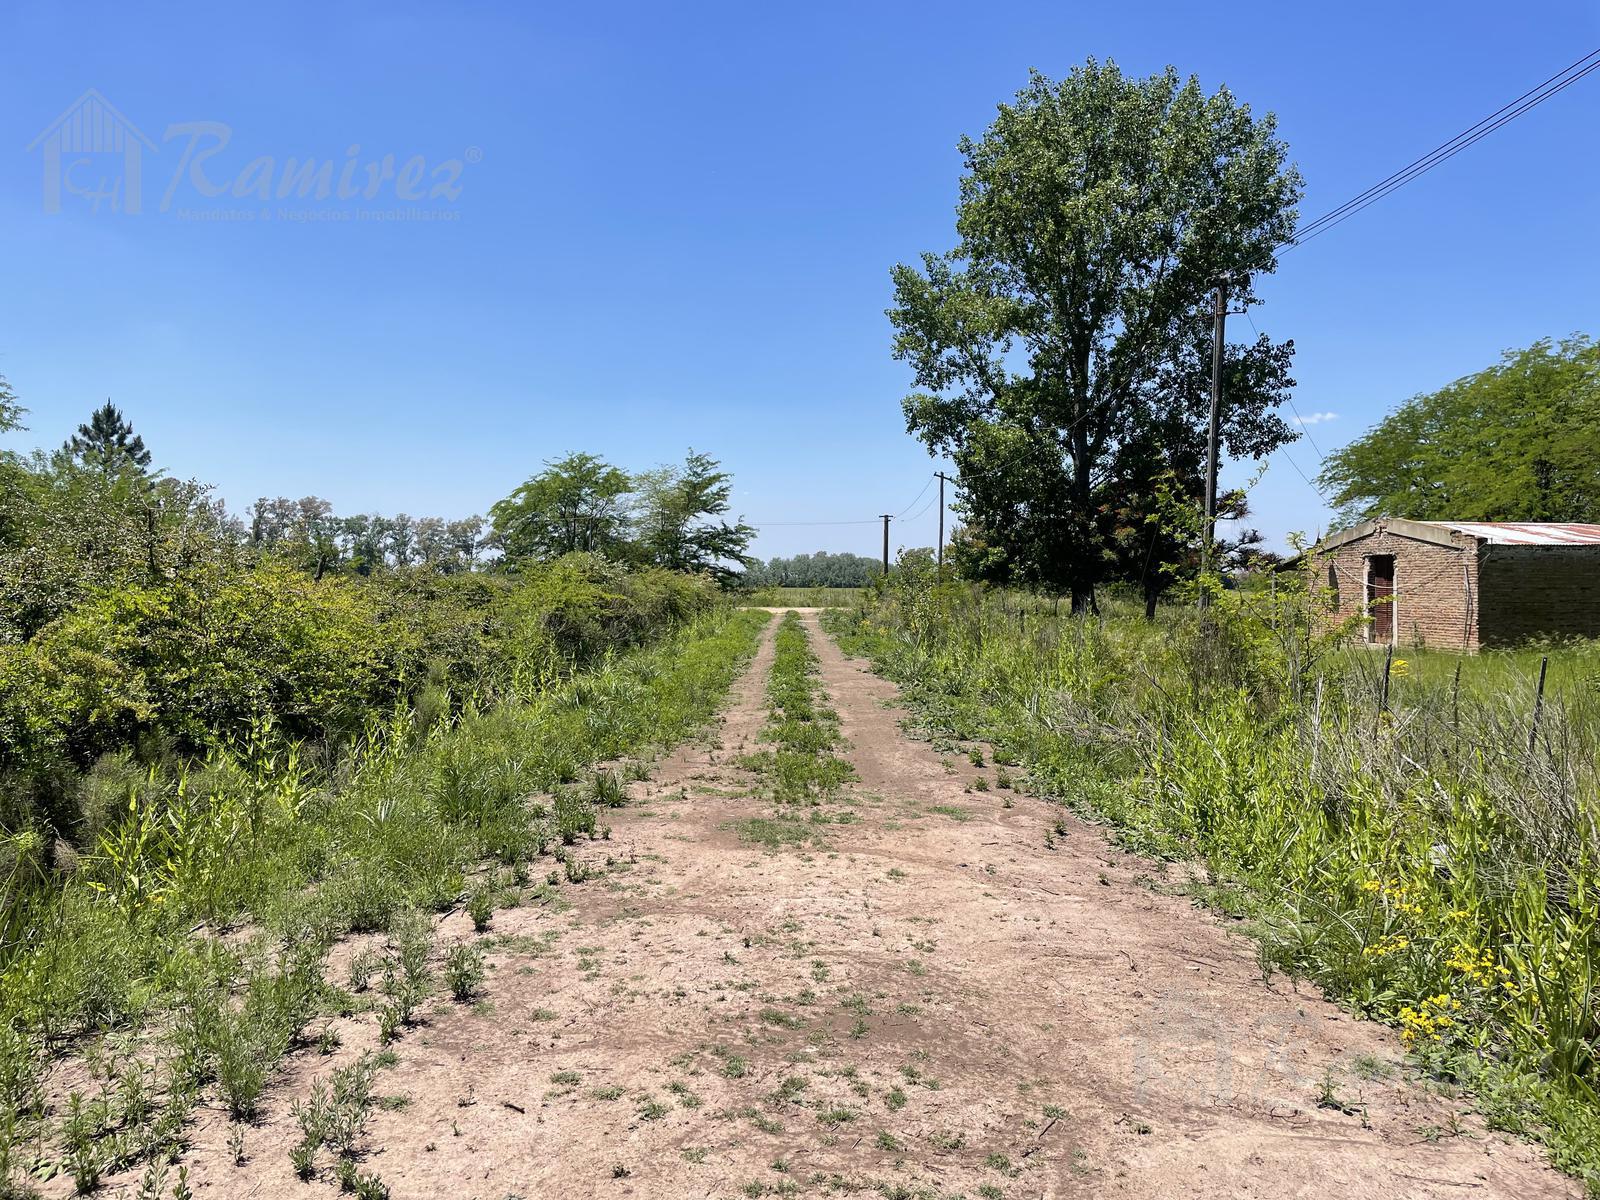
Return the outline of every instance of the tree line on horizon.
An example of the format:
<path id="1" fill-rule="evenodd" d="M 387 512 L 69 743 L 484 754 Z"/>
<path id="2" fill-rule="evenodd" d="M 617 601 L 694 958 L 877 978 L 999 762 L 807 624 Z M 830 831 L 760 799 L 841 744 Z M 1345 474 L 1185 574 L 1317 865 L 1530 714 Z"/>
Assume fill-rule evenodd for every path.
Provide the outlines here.
<path id="1" fill-rule="evenodd" d="M 120 410 L 108 400 L 54 454 L 8 455 L 9 472 L 27 471 L 38 481 L 75 472 L 128 482 L 146 509 L 182 507 L 203 494 L 212 532 L 264 553 L 277 554 L 304 567 L 318 579 L 330 571 L 363 575 L 418 567 L 444 575 L 479 568 L 514 571 L 529 561 L 547 561 L 575 552 L 590 552 L 620 563 L 707 574 L 726 585 L 749 560 L 745 552 L 756 531 L 741 521 L 727 521 L 733 479 L 711 456 L 691 450 L 682 465 L 664 465 L 638 473 L 627 472 L 582 451 L 553 460 L 490 510 L 489 521 L 478 515 L 457 519 L 371 513 L 340 516 L 329 501 L 319 496 L 259 498 L 237 518 L 201 484 L 179 482 L 151 470 L 152 454 Z M 0 433 L 19 428 L 23 410 L 10 386 L 0 376 Z M 12 524 L 27 524 L 13 512 Z"/>
<path id="2" fill-rule="evenodd" d="M 774 557 L 766 561 L 752 559 L 743 574 L 740 582 L 747 587 L 811 587 L 856 588 L 864 587 L 883 572 L 880 559 L 848 552 L 817 551 L 809 554 L 797 554 L 790 557 Z"/>

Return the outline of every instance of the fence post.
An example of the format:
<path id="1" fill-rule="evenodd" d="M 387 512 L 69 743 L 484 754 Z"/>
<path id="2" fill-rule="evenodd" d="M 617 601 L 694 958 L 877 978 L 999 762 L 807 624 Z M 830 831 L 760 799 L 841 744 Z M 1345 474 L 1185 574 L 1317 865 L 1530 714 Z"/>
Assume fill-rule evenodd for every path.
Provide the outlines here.
<path id="1" fill-rule="evenodd" d="M 1380 698 L 1375 720 L 1375 733 L 1381 720 L 1382 715 L 1387 712 L 1393 655 L 1393 646 L 1391 642 L 1386 649 L 1386 655 L 1381 687 Z"/>
<path id="2" fill-rule="evenodd" d="M 1320 753 L 1322 707 L 1325 677 L 1318 675 L 1313 720 L 1313 741 L 1310 777 L 1314 783 L 1318 773 Z"/>
<path id="3" fill-rule="evenodd" d="M 1548 660 L 1548 656 L 1542 656 L 1536 689 L 1535 700 L 1530 725 L 1527 748 L 1530 755 L 1534 752 L 1542 709 L 1543 695 L 1545 687 Z"/>

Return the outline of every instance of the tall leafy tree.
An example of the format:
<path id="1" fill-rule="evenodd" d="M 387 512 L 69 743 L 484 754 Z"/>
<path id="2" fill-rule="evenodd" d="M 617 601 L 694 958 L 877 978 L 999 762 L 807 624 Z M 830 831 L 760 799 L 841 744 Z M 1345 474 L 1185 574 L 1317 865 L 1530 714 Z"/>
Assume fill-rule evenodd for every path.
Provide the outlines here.
<path id="1" fill-rule="evenodd" d="M 458 569 L 469 570 L 475 566 L 482 541 L 485 522 L 481 516 L 474 515 L 470 517 L 447 522 L 446 535 L 458 558 Z"/>
<path id="2" fill-rule="evenodd" d="M 1193 338 L 1177 361 L 1163 372 L 1141 430 L 1121 445 L 1104 491 L 1111 550 L 1107 575 L 1140 587 L 1150 617 L 1166 590 L 1198 572 L 1201 560 L 1210 381 L 1210 338 Z M 1277 345 L 1258 335 L 1257 342 L 1227 347 L 1223 364 L 1220 432 L 1223 448 L 1234 458 L 1260 459 L 1298 435 L 1272 410 L 1287 400 L 1293 381 L 1288 375 L 1293 353 L 1292 341 Z M 1237 569 L 1262 539 L 1254 530 L 1219 531 L 1214 545 L 1218 570 Z M 1218 519 L 1237 522 L 1248 516 L 1247 498 L 1242 491 L 1223 491 L 1218 496 Z"/>
<path id="3" fill-rule="evenodd" d="M 1320 479 L 1346 522 L 1384 515 L 1416 519 L 1600 522 L 1600 457 L 1595 454 L 1596 431 L 1600 429 L 1600 345 L 1585 335 L 1558 341 L 1543 340 L 1523 350 L 1506 352 L 1500 363 L 1400 405 L 1369 432 L 1329 456 Z"/>
<path id="4" fill-rule="evenodd" d="M 628 498 L 634 485 L 629 475 L 594 455 L 580 452 L 552 462 L 489 511 L 493 539 L 509 562 L 522 558 L 551 558 L 584 550 L 619 558 L 625 549 L 628 520 Z"/>
<path id="5" fill-rule="evenodd" d="M 63 448 L 80 464 L 109 474 L 130 470 L 145 475 L 151 463 L 151 455 L 140 436 L 134 433 L 131 425 L 109 399 L 104 405 L 94 411 L 89 422 L 81 424 Z"/>
<path id="6" fill-rule="evenodd" d="M 958 507 L 1019 580 L 1071 592 L 1075 609 L 1085 609 L 1115 560 L 1107 516 L 1123 488 L 1138 480 L 1151 438 L 1179 423 L 1192 435 L 1197 425 L 1190 394 L 1173 377 L 1209 330 L 1212 287 L 1230 279 L 1232 306 L 1257 304 L 1250 279 L 1275 267 L 1275 248 L 1292 235 L 1301 185 L 1270 115 L 1256 117 L 1224 89 L 1210 95 L 1172 70 L 1141 80 L 1092 59 L 1058 83 L 1036 73 L 979 140 L 964 139 L 956 249 L 893 269 L 895 355 L 911 364 L 919 388 L 904 404 L 908 427 L 934 451 L 950 454 L 962 474 Z M 1284 382 L 1276 379 L 1252 394 L 1229 396 L 1228 408 L 1262 414 Z M 1286 363 L 1282 349 L 1257 344 L 1256 359 Z M 1280 421 L 1271 436 L 1292 436 Z"/>
<path id="7" fill-rule="evenodd" d="M 411 565 L 417 549 L 417 522 L 407 514 L 399 513 L 383 522 L 384 546 L 393 565 L 403 568 Z"/>
<path id="8" fill-rule="evenodd" d="M 638 550 L 647 561 L 672 570 L 710 574 L 726 585 L 749 560 L 746 553 L 756 530 L 744 522 L 726 520 L 731 507 L 732 475 L 720 469 L 719 461 L 691 449 L 682 466 L 669 466 L 641 474 L 633 481 L 638 494 L 634 530 Z"/>
<path id="9" fill-rule="evenodd" d="M 257 548 L 274 551 L 299 564 L 318 579 L 344 562 L 350 542 L 351 527 L 348 520 L 336 517 L 331 502 L 319 497 L 308 496 L 297 500 L 280 497 L 275 499 L 259 498 L 251 510 L 251 541 Z"/>
<path id="10" fill-rule="evenodd" d="M 452 574 L 470 569 L 475 559 L 483 522 L 481 518 L 473 517 L 449 522 L 439 518 L 424 518 L 416 521 L 417 552 L 421 563 L 434 572 L 441 574 Z"/>
<path id="11" fill-rule="evenodd" d="M 339 520 L 339 540 L 342 553 L 351 570 L 359 575 L 368 576 L 385 565 L 384 541 L 387 531 L 387 521 L 377 514 L 363 514 Z"/>

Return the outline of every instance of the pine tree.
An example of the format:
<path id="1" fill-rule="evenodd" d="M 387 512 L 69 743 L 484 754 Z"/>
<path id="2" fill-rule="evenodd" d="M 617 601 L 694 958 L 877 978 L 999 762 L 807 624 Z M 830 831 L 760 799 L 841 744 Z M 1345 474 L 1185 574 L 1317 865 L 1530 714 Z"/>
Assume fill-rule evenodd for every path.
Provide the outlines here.
<path id="1" fill-rule="evenodd" d="M 63 447 L 72 457 L 86 467 L 97 467 L 109 474 L 124 470 L 133 470 L 145 475 L 151 462 L 151 454 L 120 411 L 109 401 L 93 412 L 90 422 L 79 426 L 78 431 Z"/>

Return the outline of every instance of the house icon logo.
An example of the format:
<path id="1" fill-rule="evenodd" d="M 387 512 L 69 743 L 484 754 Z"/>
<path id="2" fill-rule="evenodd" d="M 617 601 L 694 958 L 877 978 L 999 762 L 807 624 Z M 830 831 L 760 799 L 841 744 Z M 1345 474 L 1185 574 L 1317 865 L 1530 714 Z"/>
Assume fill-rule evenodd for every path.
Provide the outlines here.
<path id="1" fill-rule="evenodd" d="M 43 147 L 43 206 L 46 213 L 60 213 L 63 195 L 81 197 L 98 213 L 103 202 L 112 210 L 134 215 L 142 212 L 142 154 L 145 149 L 156 153 L 157 147 L 98 92 L 90 88 L 29 145 L 28 152 Z"/>

